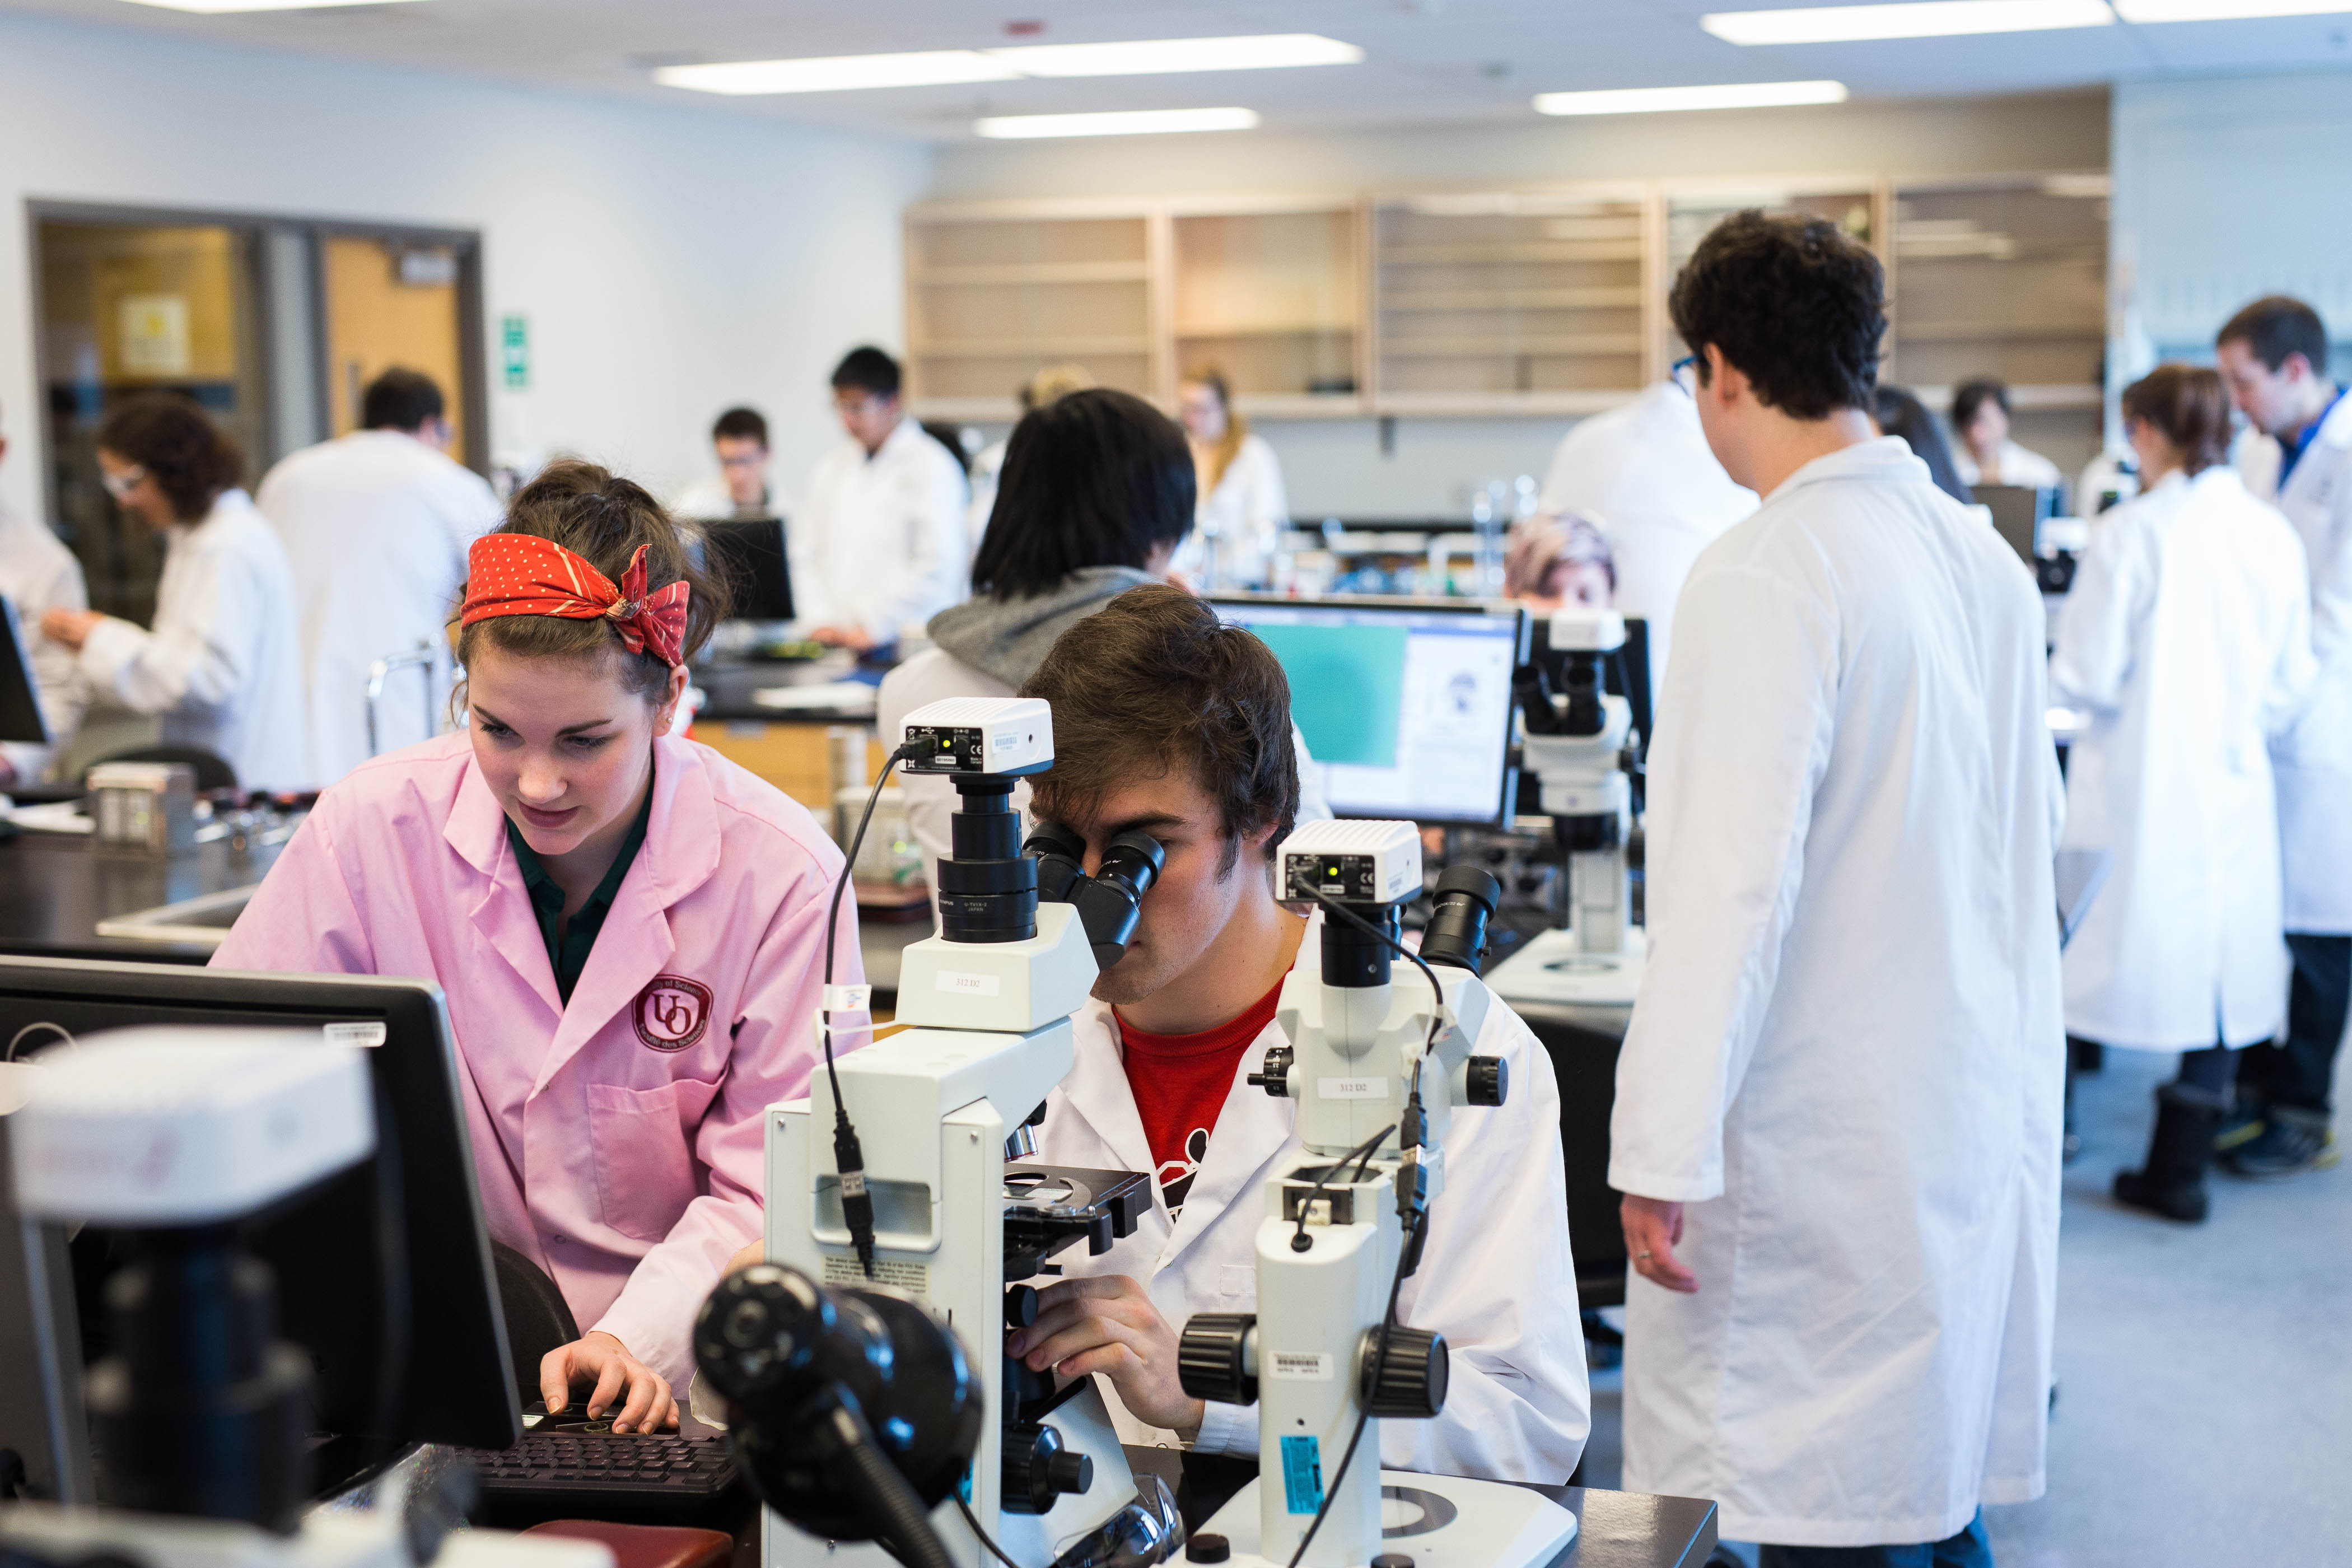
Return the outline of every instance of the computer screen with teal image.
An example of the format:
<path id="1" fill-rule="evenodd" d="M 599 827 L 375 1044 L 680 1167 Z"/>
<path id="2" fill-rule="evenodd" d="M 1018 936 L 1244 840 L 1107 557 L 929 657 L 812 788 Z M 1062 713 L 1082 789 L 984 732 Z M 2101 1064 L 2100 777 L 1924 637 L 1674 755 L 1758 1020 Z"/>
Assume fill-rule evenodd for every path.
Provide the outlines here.
<path id="1" fill-rule="evenodd" d="M 1292 715 L 1321 774 L 1326 799 L 1343 816 L 1406 818 L 1428 822 L 1491 823 L 1504 815 L 1514 716 L 1512 674 L 1526 655 L 1523 615 L 1477 603 L 1228 599 L 1215 601 L 1220 616 L 1261 637 L 1282 663 L 1292 689 Z"/>

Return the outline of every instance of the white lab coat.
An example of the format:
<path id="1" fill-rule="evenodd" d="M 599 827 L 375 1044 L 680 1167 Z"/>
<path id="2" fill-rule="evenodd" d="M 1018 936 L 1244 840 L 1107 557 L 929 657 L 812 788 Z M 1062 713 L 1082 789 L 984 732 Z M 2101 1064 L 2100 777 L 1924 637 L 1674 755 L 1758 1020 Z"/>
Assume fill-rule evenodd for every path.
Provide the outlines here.
<path id="1" fill-rule="evenodd" d="M 2280 846 L 2268 742 L 2294 720 L 2314 671 L 2308 643 L 2308 592 L 2301 546 L 2289 524 L 2226 468 L 2210 468 L 2192 479 L 2177 475 L 2112 511 L 2085 552 L 2056 620 L 2052 700 L 2092 716 L 2070 751 L 2064 846 L 2111 853 L 2110 875 L 2063 955 L 2068 1031 L 2106 1044 L 2173 1051 L 2266 1040 L 2284 1020 Z"/>
<path id="2" fill-rule="evenodd" d="M 2060 488 L 2064 482 L 2062 472 L 2054 462 L 2024 447 L 2013 440 L 2004 438 L 1997 453 L 1998 479 L 1986 480 L 1971 452 L 1963 442 L 1954 441 L 1950 449 L 1955 469 L 1963 483 L 1971 486 L 1985 483 L 2037 488 Z"/>
<path id="3" fill-rule="evenodd" d="M 243 789 L 300 789 L 310 784 L 298 614 L 292 574 L 283 544 L 244 489 L 223 491 L 203 521 L 170 527 L 152 630 L 110 616 L 96 625 L 80 651 L 77 664 L 94 696 L 160 718 L 163 743 L 207 749 L 229 763 Z"/>
<path id="4" fill-rule="evenodd" d="M 1632 1278 L 1627 1306 L 1623 1483 L 1629 1490 L 1716 1498 L 1725 1537 L 1794 1545 L 1915 1544 L 1952 1535 L 1985 1503 L 2025 1501 L 2042 1493 L 2054 1297 L 2063 1059 L 2053 855 L 2062 801 L 2045 711 L 2042 608 L 2031 574 L 1979 518 L 1942 494 L 1900 439 L 1882 437 L 1810 462 L 1699 558 L 1678 607 L 1684 630 L 1649 762 L 1649 959 L 1618 1067 L 1610 1183 L 1618 1190 L 1687 1205 L 1680 1256 L 1699 1278 L 1695 1296 Z"/>
<path id="5" fill-rule="evenodd" d="M 86 582 L 79 562 L 47 526 L 0 505 L 0 597 L 5 597 L 16 611 L 49 743 L 0 742 L 0 753 L 13 765 L 19 779 L 30 783 L 45 778 L 56 752 L 68 743 L 79 724 L 87 698 L 73 652 L 44 637 L 40 629 L 40 619 L 48 608 L 87 609 Z"/>
<path id="6" fill-rule="evenodd" d="M 2274 751 L 2284 870 L 2284 924 L 2288 932 L 2352 934 L 2352 395 L 2336 402 L 2281 489 L 2275 489 L 2280 449 L 2268 440 L 2267 484 L 2257 479 L 2249 462 L 2249 489 L 2277 504 L 2302 540 L 2312 587 L 2311 643 L 2318 671 L 2303 714 Z"/>
<path id="7" fill-rule="evenodd" d="M 1558 1093 L 1549 1058 L 1525 1024 L 1498 999 L 1491 1008 L 1475 1049 L 1507 1058 L 1509 1093 L 1503 1108 L 1456 1111 L 1445 1152 L 1446 1188 L 1432 1205 L 1423 1263 L 1402 1289 L 1398 1317 L 1407 1326 L 1443 1332 L 1452 1359 L 1445 1409 L 1436 1419 L 1382 1422 L 1380 1462 L 1387 1468 L 1559 1485 L 1575 1470 L 1590 1427 L 1589 1391 L 1566 1210 Z M 1244 1055 L 1181 1214 L 1172 1226 L 1155 1180 L 1152 1209 L 1101 1258 L 1074 1248 L 1058 1258 L 1071 1276 L 1124 1274 L 1143 1283 L 1164 1319 L 1179 1329 L 1196 1312 L 1248 1312 L 1255 1306 L 1255 1237 L 1265 1214 L 1264 1185 L 1282 1158 L 1296 1152 L 1295 1106 L 1244 1081 L 1263 1068 L 1265 1048 L 1286 1038 L 1272 1023 Z M 1052 1165 L 1151 1173 L 1154 1163 L 1125 1070 L 1115 1021 L 1106 1005 L 1092 1001 L 1076 1016 L 1075 1069 L 1049 1096 L 1036 1157 Z M 1257 1408 L 1211 1404 L 1194 1447 L 1203 1452 L 1256 1453 Z M 1130 1416 L 1105 1379 L 1102 1389 L 1124 1442 L 1170 1447 L 1177 1437 Z M 1303 951 L 1314 963 L 1319 925 L 1310 925 Z M 1397 985 L 1422 981 L 1400 963 Z"/>
<path id="8" fill-rule="evenodd" d="M 1195 527 L 1179 545 L 1172 569 L 1203 593 L 1264 585 L 1281 531 L 1288 525 L 1288 508 L 1279 461 L 1272 447 L 1261 436 L 1248 433 L 1215 486 L 1197 497 Z"/>
<path id="9" fill-rule="evenodd" d="M 1663 692 L 1674 627 L 1675 605 L 1693 563 L 1706 545 L 1757 509 L 1756 495 L 1733 481 L 1707 447 L 1691 396 L 1669 381 L 1649 386 L 1630 403 L 1578 422 L 1557 447 L 1539 496 L 1544 511 L 1582 515 L 1601 527 L 1611 544 L 1616 569 L 1615 607 L 1627 616 L 1646 620 L 1653 696 Z"/>
<path id="10" fill-rule="evenodd" d="M 446 636 L 467 571 L 467 550 L 474 539 L 498 524 L 502 510 L 487 481 L 436 449 L 396 429 L 357 431 L 292 453 L 269 470 L 255 500 L 286 547 L 299 612 L 311 784 L 323 789 L 373 755 L 404 748 L 442 732 L 455 672 Z M 413 652 L 422 644 L 434 657 L 430 668 L 391 672 L 377 709 L 377 743 L 371 753 L 365 691 L 372 667 L 380 659 Z"/>
<path id="11" fill-rule="evenodd" d="M 961 463 L 910 417 L 903 419 L 871 458 L 858 442 L 846 437 L 814 465 L 802 509 L 786 533 L 797 618 L 807 626 L 848 625 L 860 627 L 878 643 L 896 643 L 907 628 L 919 628 L 932 615 L 966 596 L 969 582 L 969 553 L 965 541 L 966 483 Z"/>

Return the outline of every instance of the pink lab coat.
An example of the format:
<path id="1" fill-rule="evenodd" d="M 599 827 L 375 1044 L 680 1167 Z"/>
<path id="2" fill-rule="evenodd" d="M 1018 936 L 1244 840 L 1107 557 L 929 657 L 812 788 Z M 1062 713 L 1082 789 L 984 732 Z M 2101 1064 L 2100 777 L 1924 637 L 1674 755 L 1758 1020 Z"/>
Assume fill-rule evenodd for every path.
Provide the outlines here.
<path id="1" fill-rule="evenodd" d="M 563 1006 L 498 804 L 462 731 L 369 761 L 324 795 L 212 961 L 224 968 L 415 976 L 443 988 L 453 1024 L 476 1173 L 491 1236 L 532 1258 L 559 1283 L 581 1329 L 609 1331 L 683 1394 L 689 1376 L 691 1321 L 728 1258 L 762 1232 L 763 1110 L 805 1094 L 823 978 L 826 905 L 843 858 L 803 807 L 704 746 L 677 737 L 659 739 L 646 842 L 623 881 L 568 1006 Z M 837 983 L 863 981 L 854 904 L 845 901 L 838 931 Z M 498 1114 L 499 1083 L 530 1084 L 518 1113 Z"/>

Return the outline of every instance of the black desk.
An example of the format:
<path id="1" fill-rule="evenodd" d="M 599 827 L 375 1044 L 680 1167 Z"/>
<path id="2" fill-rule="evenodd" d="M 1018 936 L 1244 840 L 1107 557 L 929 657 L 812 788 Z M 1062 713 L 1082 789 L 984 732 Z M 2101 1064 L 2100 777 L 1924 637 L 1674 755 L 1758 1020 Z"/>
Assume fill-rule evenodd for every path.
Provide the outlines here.
<path id="1" fill-rule="evenodd" d="M 210 951 L 192 945 L 99 938 L 97 922 L 168 903 L 259 882 L 282 848 L 278 844 L 236 852 L 224 840 L 200 845 L 193 855 L 173 860 L 121 859 L 96 856 L 87 837 L 27 832 L 0 843 L 0 952 L 50 957 L 203 964 Z"/>

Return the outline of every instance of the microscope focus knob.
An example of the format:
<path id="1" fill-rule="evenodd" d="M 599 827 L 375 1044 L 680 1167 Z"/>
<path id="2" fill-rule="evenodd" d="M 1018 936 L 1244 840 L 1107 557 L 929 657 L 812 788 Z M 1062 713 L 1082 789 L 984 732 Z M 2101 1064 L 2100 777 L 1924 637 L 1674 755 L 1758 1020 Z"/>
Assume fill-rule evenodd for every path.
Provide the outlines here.
<path id="1" fill-rule="evenodd" d="M 1061 1495 L 1081 1495 L 1092 1486 L 1092 1462 L 1087 1456 L 1064 1447 L 1059 1433 L 1050 1426 L 1035 1423 L 1016 1423 L 1003 1433 L 1000 1500 L 1004 1512 L 1040 1515 L 1048 1512 Z"/>
<path id="2" fill-rule="evenodd" d="M 1507 1059 L 1499 1057 L 1471 1057 L 1465 1061 L 1467 1104 L 1475 1107 L 1500 1107 L 1506 1102 L 1508 1089 Z"/>
<path id="3" fill-rule="evenodd" d="M 1246 1371 L 1249 1340 L 1255 1330 L 1255 1314 L 1202 1313 L 1192 1316 L 1186 1323 L 1180 1341 L 1178 1371 L 1181 1387 L 1191 1397 L 1244 1406 L 1255 1403 L 1258 1395 L 1257 1379 Z"/>
<path id="4" fill-rule="evenodd" d="M 1247 1075 L 1246 1082 L 1254 1086 L 1262 1087 L 1270 1097 L 1283 1098 L 1287 1096 L 1287 1078 L 1295 1060 L 1295 1051 L 1289 1046 L 1276 1046 L 1268 1047 L 1264 1059 L 1264 1071 Z"/>
<path id="5" fill-rule="evenodd" d="M 1387 1418 L 1432 1418 L 1443 1410 L 1449 1381 L 1449 1356 L 1444 1337 L 1436 1332 L 1399 1327 L 1389 1330 L 1386 1358 L 1380 1356 L 1380 1329 L 1366 1331 L 1362 1349 L 1361 1396 L 1371 1415 Z"/>

